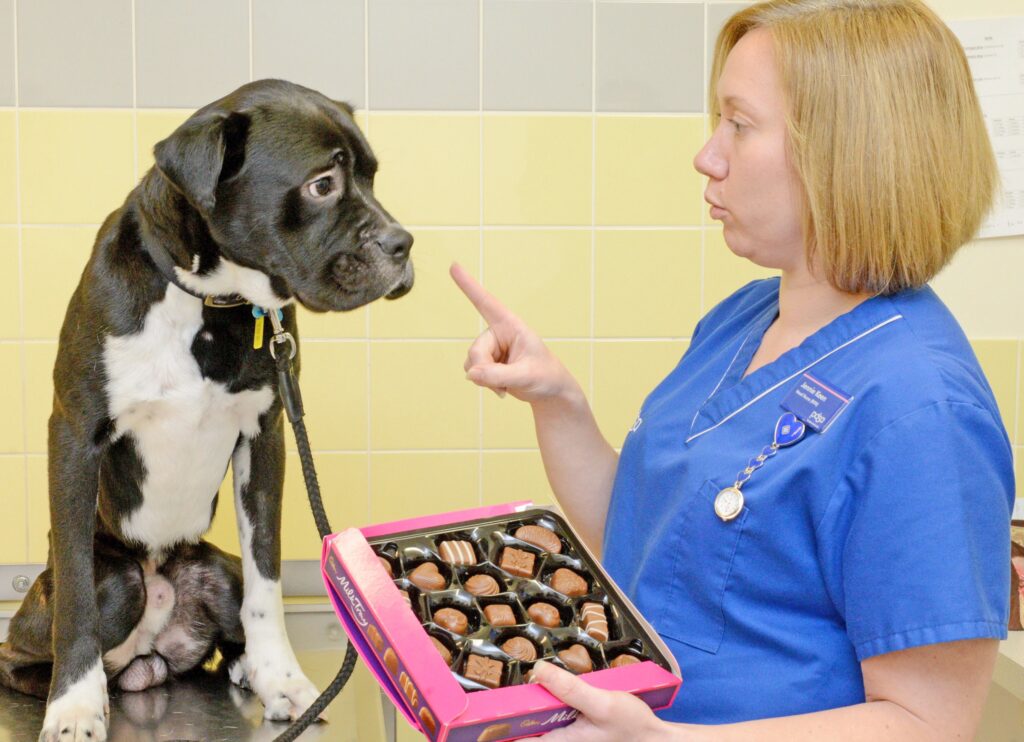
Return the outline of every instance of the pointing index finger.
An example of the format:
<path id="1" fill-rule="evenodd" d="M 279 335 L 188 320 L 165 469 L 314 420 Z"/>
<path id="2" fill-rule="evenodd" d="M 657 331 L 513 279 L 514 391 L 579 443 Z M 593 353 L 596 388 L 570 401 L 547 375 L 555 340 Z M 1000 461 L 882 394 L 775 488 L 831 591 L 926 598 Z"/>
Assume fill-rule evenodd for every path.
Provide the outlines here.
<path id="1" fill-rule="evenodd" d="M 498 299 L 491 294 L 458 263 L 452 263 L 450 270 L 450 275 L 460 289 L 464 293 L 487 323 L 491 325 L 509 317 L 511 313 Z"/>

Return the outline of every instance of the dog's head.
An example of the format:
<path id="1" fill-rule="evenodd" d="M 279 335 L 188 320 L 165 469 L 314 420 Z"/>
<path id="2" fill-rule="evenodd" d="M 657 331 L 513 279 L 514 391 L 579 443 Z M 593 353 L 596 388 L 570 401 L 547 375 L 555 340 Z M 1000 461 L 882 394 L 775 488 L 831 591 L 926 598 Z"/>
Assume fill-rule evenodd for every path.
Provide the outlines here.
<path id="1" fill-rule="evenodd" d="M 238 293 L 256 304 L 278 307 L 293 298 L 314 311 L 349 310 L 384 296 L 391 299 L 405 294 L 414 283 L 409 254 L 413 239 L 377 201 L 372 191 L 377 162 L 363 134 L 354 123 L 351 108 L 304 87 L 280 80 L 263 80 L 245 85 L 227 96 L 198 110 L 154 150 L 157 169 L 203 218 L 215 243 L 194 255 L 191 270 L 178 272 L 186 287 L 207 294 Z"/>

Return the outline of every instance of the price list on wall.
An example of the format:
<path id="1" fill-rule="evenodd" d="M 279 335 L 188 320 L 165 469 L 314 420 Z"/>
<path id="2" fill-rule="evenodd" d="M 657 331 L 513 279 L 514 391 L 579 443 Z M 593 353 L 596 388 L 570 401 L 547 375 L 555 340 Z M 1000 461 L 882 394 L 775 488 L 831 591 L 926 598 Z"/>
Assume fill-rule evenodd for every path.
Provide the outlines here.
<path id="1" fill-rule="evenodd" d="M 1024 16 L 948 21 L 950 27 L 960 40 L 966 54 L 998 164 L 1002 183 L 995 207 L 980 229 L 978 238 L 1017 235 L 1024 235 Z"/>

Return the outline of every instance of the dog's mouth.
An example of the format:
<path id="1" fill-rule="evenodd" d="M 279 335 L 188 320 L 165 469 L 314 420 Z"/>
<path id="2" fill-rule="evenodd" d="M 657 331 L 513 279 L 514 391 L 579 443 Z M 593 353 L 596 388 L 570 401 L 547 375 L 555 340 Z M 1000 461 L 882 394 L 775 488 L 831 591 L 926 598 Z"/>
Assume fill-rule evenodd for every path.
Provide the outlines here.
<path id="1" fill-rule="evenodd" d="M 405 295 L 411 290 L 414 282 L 414 272 L 412 262 L 407 260 L 399 264 L 391 261 L 367 260 L 356 254 L 345 254 L 336 259 L 321 280 L 318 286 L 297 288 L 294 292 L 295 297 L 306 307 L 314 312 L 349 311 L 381 298 L 393 300 Z"/>

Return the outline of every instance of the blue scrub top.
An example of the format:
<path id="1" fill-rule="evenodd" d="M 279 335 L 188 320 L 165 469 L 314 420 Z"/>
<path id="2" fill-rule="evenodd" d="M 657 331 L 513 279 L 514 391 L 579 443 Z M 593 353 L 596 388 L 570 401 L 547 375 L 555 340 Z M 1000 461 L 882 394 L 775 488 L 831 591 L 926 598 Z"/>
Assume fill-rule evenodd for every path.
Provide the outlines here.
<path id="1" fill-rule="evenodd" d="M 767 328 L 778 314 L 778 278 L 751 283 L 714 308 L 698 325 L 682 361 L 646 399 L 622 449 L 604 535 L 604 563 L 610 574 L 657 630 L 679 662 L 684 682 L 673 707 L 658 714 L 668 721 L 719 723 L 801 714 L 865 701 L 860 661 L 879 654 L 932 643 L 972 638 L 1006 638 L 1009 604 L 1009 522 L 1014 496 L 1011 447 L 990 388 L 958 323 L 930 288 L 874 297 L 842 315 L 773 362 L 742 378 Z M 780 450 L 742 486 L 746 504 L 738 517 L 726 523 L 714 513 L 713 499 L 771 439 L 785 399 L 805 373 L 852 396 L 852 401 L 822 434 L 809 429 L 801 442 Z"/>

